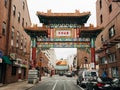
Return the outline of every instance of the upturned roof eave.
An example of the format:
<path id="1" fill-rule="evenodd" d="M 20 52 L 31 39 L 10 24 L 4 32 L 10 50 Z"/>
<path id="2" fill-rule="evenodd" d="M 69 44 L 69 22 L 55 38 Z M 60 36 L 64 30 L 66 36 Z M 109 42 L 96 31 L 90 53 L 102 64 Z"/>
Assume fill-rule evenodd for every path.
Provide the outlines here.
<path id="1" fill-rule="evenodd" d="M 78 13 L 47 13 L 41 12 L 37 12 L 36 16 L 37 15 L 38 16 L 51 17 L 79 17 L 91 15 L 91 13 L 90 12 Z"/>

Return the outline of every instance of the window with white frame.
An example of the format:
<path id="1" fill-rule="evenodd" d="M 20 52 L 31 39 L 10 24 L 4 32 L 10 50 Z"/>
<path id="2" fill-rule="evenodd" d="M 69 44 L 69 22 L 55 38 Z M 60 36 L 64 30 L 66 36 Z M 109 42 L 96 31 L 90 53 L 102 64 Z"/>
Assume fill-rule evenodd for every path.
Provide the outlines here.
<path id="1" fill-rule="evenodd" d="M 24 18 L 22 18 L 22 25 L 24 28 Z"/>
<path id="2" fill-rule="evenodd" d="M 27 41 L 25 37 L 24 42 L 24 52 L 26 52 Z"/>
<path id="3" fill-rule="evenodd" d="M 14 27 L 12 27 L 11 34 L 11 46 L 15 45 L 14 44 Z"/>
<path id="4" fill-rule="evenodd" d="M 25 8 L 25 2 L 23 0 L 22 5 L 24 11 Z"/>
<path id="5" fill-rule="evenodd" d="M 24 38 L 22 34 L 21 39 L 21 45 L 20 49 L 23 49 L 23 38 Z"/>
<path id="6" fill-rule="evenodd" d="M 101 57 L 100 59 L 100 63 L 103 64 L 105 64 L 106 58 L 105 57 Z"/>
<path id="7" fill-rule="evenodd" d="M 6 33 L 6 24 L 7 23 L 3 22 L 2 27 L 2 35 L 4 35 L 5 37 Z"/>
<path id="8" fill-rule="evenodd" d="M 13 13 L 14 17 L 16 14 L 16 7 L 17 6 L 13 5 Z"/>
<path id="9" fill-rule="evenodd" d="M 109 38 L 113 37 L 114 35 L 115 37 L 115 29 L 114 24 L 109 30 Z"/>
<path id="10" fill-rule="evenodd" d="M 19 40 L 20 34 L 21 33 L 17 32 L 16 43 L 16 47 L 19 47 Z"/>
<path id="11" fill-rule="evenodd" d="M 18 22 L 20 22 L 21 15 L 19 11 L 18 14 Z"/>
<path id="12" fill-rule="evenodd" d="M 116 56 L 114 52 L 113 54 L 111 54 L 107 57 L 109 57 L 109 63 L 115 62 L 116 60 Z"/>
<path id="13" fill-rule="evenodd" d="M 111 68 L 112 76 L 113 77 L 119 77 L 119 74 L 118 67 L 113 67 Z"/>

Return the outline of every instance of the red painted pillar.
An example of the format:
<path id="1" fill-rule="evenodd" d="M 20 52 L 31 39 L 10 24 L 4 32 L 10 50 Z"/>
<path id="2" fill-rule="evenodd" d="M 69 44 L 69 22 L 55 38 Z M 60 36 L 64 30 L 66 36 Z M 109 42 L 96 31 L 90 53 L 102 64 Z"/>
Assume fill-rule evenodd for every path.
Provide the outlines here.
<path id="1" fill-rule="evenodd" d="M 35 68 L 36 66 L 36 38 L 32 38 L 32 68 Z"/>
<path id="2" fill-rule="evenodd" d="M 95 53 L 95 38 L 91 38 L 91 68 L 94 68 L 95 70 L 96 66 Z"/>
<path id="3" fill-rule="evenodd" d="M 93 47 L 91 47 L 91 63 L 92 63 L 96 64 L 95 57 L 95 48 Z"/>
<path id="4" fill-rule="evenodd" d="M 32 47 L 32 68 L 35 68 L 36 64 L 36 47 Z"/>

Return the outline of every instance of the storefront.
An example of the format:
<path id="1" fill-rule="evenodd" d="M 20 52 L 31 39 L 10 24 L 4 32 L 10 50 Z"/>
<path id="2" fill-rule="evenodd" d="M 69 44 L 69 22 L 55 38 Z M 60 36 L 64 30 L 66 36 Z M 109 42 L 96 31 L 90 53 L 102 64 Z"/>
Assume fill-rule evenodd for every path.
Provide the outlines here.
<path id="1" fill-rule="evenodd" d="M 18 73 L 17 71 L 18 75 L 18 81 L 20 81 L 26 79 L 27 75 L 27 67 L 28 69 L 27 61 L 23 60 L 19 58 L 15 58 L 17 59 L 13 62 L 13 66 L 17 66 L 15 67 L 18 68 Z"/>
<path id="2" fill-rule="evenodd" d="M 11 62 L 9 57 L 7 56 L 2 56 L 0 59 L 0 83 L 6 83 L 7 81 L 7 74 L 10 72 L 7 70 L 11 65 L 12 67 L 12 62 Z"/>

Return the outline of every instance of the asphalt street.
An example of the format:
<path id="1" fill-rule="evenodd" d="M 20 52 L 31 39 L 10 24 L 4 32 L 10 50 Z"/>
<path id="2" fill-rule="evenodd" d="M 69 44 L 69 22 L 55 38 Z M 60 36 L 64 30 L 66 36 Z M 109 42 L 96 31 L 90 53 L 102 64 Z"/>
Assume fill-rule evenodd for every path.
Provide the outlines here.
<path id="1" fill-rule="evenodd" d="M 38 84 L 32 88 L 28 90 L 85 90 L 83 89 L 76 84 L 76 78 L 74 77 L 69 77 L 56 75 L 55 76 L 48 78 Z"/>

